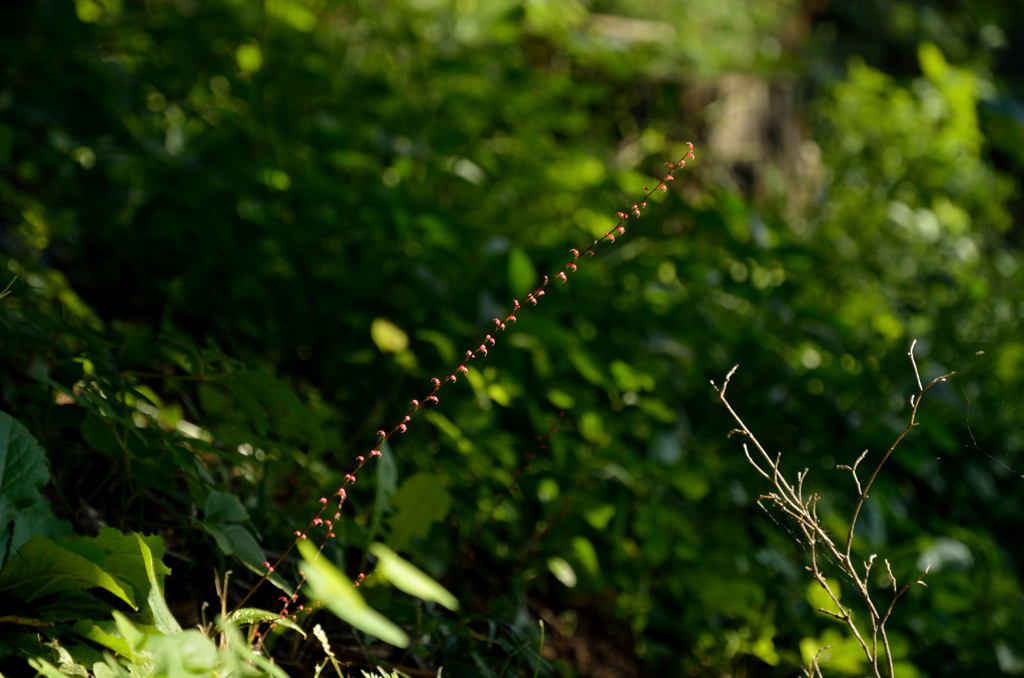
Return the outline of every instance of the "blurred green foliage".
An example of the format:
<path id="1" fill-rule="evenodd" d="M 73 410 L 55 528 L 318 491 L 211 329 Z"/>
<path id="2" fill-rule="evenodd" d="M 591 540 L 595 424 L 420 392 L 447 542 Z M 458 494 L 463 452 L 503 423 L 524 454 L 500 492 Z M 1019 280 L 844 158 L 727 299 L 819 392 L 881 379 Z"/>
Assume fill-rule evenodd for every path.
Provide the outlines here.
<path id="1" fill-rule="evenodd" d="M 731 426 L 707 386 L 739 361 L 732 397 L 751 427 L 795 469 L 807 467 L 830 526 L 841 533 L 856 495 L 838 464 L 884 449 L 903 425 L 914 378 L 904 352 L 915 337 L 923 377 L 958 371 L 922 408 L 920 425 L 881 477 L 859 525 L 861 556 L 884 552 L 903 581 L 931 562 L 930 587 L 907 595 L 890 625 L 901 676 L 1024 673 L 1020 529 L 1024 436 L 1019 427 L 1024 351 L 1020 204 L 1024 167 L 1023 12 L 1015 3 L 617 0 L 209 0 L 37 0 L 4 7 L 0 30 L 0 271 L 17 279 L 0 305 L 0 407 L 43 444 L 50 463 L 36 462 L 22 496 L 4 494 L 0 559 L 17 558 L 33 529 L 45 540 L 97 538 L 111 528 L 163 536 L 169 604 L 184 628 L 200 622 L 203 603 L 217 604 L 213 573 L 234 569 L 228 600 L 242 598 L 266 558 L 281 552 L 383 427 L 389 427 L 478 341 L 494 316 L 598 233 L 693 139 L 699 157 L 608 255 L 592 260 L 517 325 L 395 443 L 351 491 L 330 557 L 351 575 L 370 569 L 370 543 L 384 541 L 443 584 L 462 604 L 457 614 L 368 583 L 364 597 L 414 639 L 408 653 L 387 653 L 350 628 L 319 616 L 338 655 L 369 669 L 384 655 L 394 666 L 444 667 L 445 675 L 715 675 L 791 676 L 822 647 L 826 675 L 858 675 L 864 667 L 839 626 L 819 614 L 786 520 L 757 510 L 758 479 L 725 434 Z M 287 672 L 302 675 L 324 660 L 315 642 L 272 633 L 266 648 Z M 0 629 L 5 672 L 34 654 L 25 637 L 74 638 L 74 628 L 22 629 Z M 0 590 L 5 605 L 29 614 L 29 598 Z M 32 527 L 25 517 L 36 500 L 53 511 Z M 102 599 L 108 630 L 111 610 L 130 613 L 127 603 Z M 254 598 L 272 609 L 278 592 L 268 585 Z M 75 647 L 99 656 L 96 643 L 80 632 Z M 292 566 L 274 575 L 282 588 L 296 577 Z M 547 625 L 542 656 L 537 618 Z"/>

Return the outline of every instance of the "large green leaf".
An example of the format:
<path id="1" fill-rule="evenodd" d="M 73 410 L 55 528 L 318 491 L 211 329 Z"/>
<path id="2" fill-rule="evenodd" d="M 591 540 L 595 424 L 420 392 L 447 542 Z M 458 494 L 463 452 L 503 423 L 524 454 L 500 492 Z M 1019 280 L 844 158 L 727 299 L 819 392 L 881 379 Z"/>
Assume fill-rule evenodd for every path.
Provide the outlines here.
<path id="1" fill-rule="evenodd" d="M 353 626 L 390 644 L 400 647 L 409 647 L 409 638 L 399 627 L 369 606 L 350 581 L 335 567 L 319 554 L 316 548 L 306 540 L 299 542 L 299 549 L 304 559 L 303 566 L 312 597 L 320 601 L 340 618 Z"/>
<path id="2" fill-rule="evenodd" d="M 393 504 L 398 508 L 391 520 L 392 533 L 389 540 L 391 548 L 398 550 L 404 548 L 412 537 L 425 537 L 433 524 L 443 519 L 449 511 L 451 500 L 449 494 L 436 477 L 430 474 L 418 474 L 410 477 L 401 484 L 393 499 Z"/>
<path id="3" fill-rule="evenodd" d="M 45 452 L 24 426 L 8 414 L 0 411 L 0 566 L 8 555 L 22 544 L 12 542 L 9 525 L 14 522 L 16 530 L 19 519 L 23 518 L 27 509 L 39 503 L 41 488 L 49 481 L 49 471 Z"/>
<path id="4" fill-rule="evenodd" d="M 91 588 L 101 588 L 110 592 L 137 610 L 133 596 L 112 576 L 92 560 L 45 537 L 37 537 L 25 544 L 8 562 L 0 573 L 0 591 L 6 591 L 28 602 L 53 593 Z"/>

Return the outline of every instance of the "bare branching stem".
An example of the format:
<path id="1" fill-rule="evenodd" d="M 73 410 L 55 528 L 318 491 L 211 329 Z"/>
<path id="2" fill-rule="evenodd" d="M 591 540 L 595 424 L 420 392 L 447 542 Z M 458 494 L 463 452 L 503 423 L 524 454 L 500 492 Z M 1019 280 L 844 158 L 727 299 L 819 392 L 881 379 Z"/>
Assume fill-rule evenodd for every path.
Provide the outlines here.
<path id="1" fill-rule="evenodd" d="M 827 595 L 835 609 L 818 608 L 820 612 L 846 625 L 864 654 L 875 678 L 895 678 L 893 657 L 886 625 L 898 600 L 915 584 L 924 584 L 927 568 L 912 581 L 900 587 L 888 559 L 882 559 L 892 592 L 883 612 L 879 611 L 870 589 L 870 574 L 878 554 L 872 554 L 858 566 L 853 559 L 853 547 L 858 518 L 882 469 L 901 443 L 917 425 L 917 414 L 925 394 L 935 386 L 953 376 L 953 372 L 941 375 L 926 383 L 922 381 L 914 353 L 917 341 L 913 340 L 908 351 L 917 389 L 910 399 L 910 412 L 906 424 L 875 465 L 866 482 L 862 483 L 858 471 L 869 452 L 865 449 L 852 465 L 839 465 L 838 468 L 850 472 L 856 491 L 856 499 L 845 541 L 840 547 L 826 530 L 818 515 L 817 509 L 820 496 L 816 494 L 804 495 L 804 482 L 808 473 L 807 468 L 795 474 L 795 482 L 787 481 L 781 467 L 782 453 L 771 456 L 739 415 L 727 398 L 727 389 L 738 368 L 734 366 L 726 375 L 721 386 L 711 383 L 720 401 L 738 426 L 729 435 L 741 435 L 748 440 L 742 446 L 745 457 L 759 475 L 770 483 L 772 490 L 759 498 L 758 503 L 767 500 L 783 513 L 794 520 L 809 551 L 809 564 L 806 569 Z M 848 579 L 867 612 L 867 623 L 862 625 L 855 620 L 852 610 L 840 602 L 839 586 L 828 580 L 820 564 L 821 554 L 827 554 L 835 564 L 840 573 Z M 803 672 L 810 678 L 822 678 L 819 660 L 822 647 Z"/>

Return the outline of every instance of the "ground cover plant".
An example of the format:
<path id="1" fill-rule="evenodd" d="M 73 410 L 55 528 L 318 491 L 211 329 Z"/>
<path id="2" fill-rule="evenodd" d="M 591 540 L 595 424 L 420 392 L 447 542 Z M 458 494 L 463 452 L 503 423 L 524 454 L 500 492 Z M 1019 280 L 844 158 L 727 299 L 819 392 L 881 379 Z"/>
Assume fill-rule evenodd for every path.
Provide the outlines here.
<path id="1" fill-rule="evenodd" d="M 1005 3 L 821 3 L 460 1 L 74 2 L 42 0 L 4 8 L 0 35 L 0 385 L 0 671 L 7 675 L 569 675 L 1015 675 L 1023 670 L 1020 581 L 1022 309 L 1018 186 L 1022 170 L 1019 10 Z M 729 393 L 751 454 L 725 436 L 734 423 L 712 388 L 739 362 Z M 693 139 L 700 162 L 679 173 L 677 162 Z"/>

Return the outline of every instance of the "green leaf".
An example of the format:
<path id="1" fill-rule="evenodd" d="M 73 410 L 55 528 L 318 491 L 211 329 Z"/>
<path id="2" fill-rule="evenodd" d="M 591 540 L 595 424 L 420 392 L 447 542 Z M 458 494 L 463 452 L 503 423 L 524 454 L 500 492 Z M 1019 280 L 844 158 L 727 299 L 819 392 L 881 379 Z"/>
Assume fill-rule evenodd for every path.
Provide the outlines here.
<path id="1" fill-rule="evenodd" d="M 518 295 L 526 293 L 537 280 L 537 273 L 530 259 L 521 248 L 515 247 L 510 249 L 508 257 L 508 277 L 511 294 Z"/>
<path id="2" fill-rule="evenodd" d="M 413 537 L 425 537 L 433 524 L 442 520 L 450 509 L 451 499 L 449 494 L 433 474 L 417 474 L 410 477 L 403 482 L 394 496 L 393 503 L 398 509 L 390 521 L 392 532 L 389 542 L 391 547 L 396 550 L 404 548 Z"/>
<path id="3" fill-rule="evenodd" d="M 376 572 L 399 589 L 406 593 L 427 601 L 435 601 L 450 610 L 458 610 L 458 602 L 454 596 L 431 577 L 398 555 L 384 544 L 375 543 L 370 546 L 370 552 L 379 559 Z"/>
<path id="4" fill-rule="evenodd" d="M 382 352 L 389 353 L 400 353 L 408 349 L 409 341 L 407 334 L 400 328 L 389 320 L 382 318 L 375 318 L 371 324 L 371 338 L 374 343 Z"/>
<path id="5" fill-rule="evenodd" d="M 324 604 L 341 619 L 354 627 L 395 646 L 404 648 L 409 646 L 409 638 L 399 627 L 369 606 L 349 580 L 336 568 L 320 555 L 315 547 L 306 540 L 299 542 L 299 549 L 303 557 L 303 567 L 310 589 L 310 595 Z"/>
<path id="6" fill-rule="evenodd" d="M 137 610 L 137 607 L 131 595 L 112 576 L 91 560 L 70 549 L 60 545 L 49 538 L 38 537 L 25 544 L 0 572 L 0 591 L 6 591 L 28 602 L 53 593 L 90 588 L 101 588 L 110 592 Z"/>
<path id="7" fill-rule="evenodd" d="M 116 627 L 113 622 L 107 622 L 101 625 L 92 620 L 84 619 L 77 622 L 74 626 L 74 632 L 87 639 L 112 651 L 134 662 L 138 662 L 142 659 L 125 638 L 116 632 Z"/>
<path id="8" fill-rule="evenodd" d="M 47 459 L 43 449 L 25 427 L 8 414 L 0 411 L 0 536 L 0 566 L 7 556 L 22 544 L 8 543 L 10 533 L 7 526 L 20 520 L 27 509 L 39 503 L 41 496 L 40 489 L 50 480 Z"/>
<path id="9" fill-rule="evenodd" d="M 150 586 L 147 598 L 148 607 L 152 613 L 155 626 L 163 633 L 175 633 L 181 631 L 181 627 L 168 608 L 164 597 L 162 583 L 162 576 L 158 576 L 158 571 L 163 575 L 168 574 L 169 570 L 159 560 L 155 560 L 153 553 L 145 539 L 136 532 L 135 537 L 142 556 L 146 575 Z"/>
<path id="10" fill-rule="evenodd" d="M 280 613 L 254 608 L 242 608 L 228 613 L 224 619 L 225 623 L 244 625 L 266 622 L 271 621 L 277 624 L 296 631 L 306 638 L 306 633 L 300 626 L 290 619 L 281 615 Z"/>
<path id="11" fill-rule="evenodd" d="M 209 521 L 236 522 L 242 522 L 250 519 L 247 511 L 236 496 L 229 493 L 213 490 L 207 496 L 204 502 L 203 508 L 205 519 Z"/>

